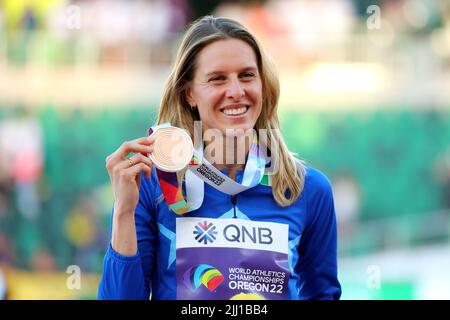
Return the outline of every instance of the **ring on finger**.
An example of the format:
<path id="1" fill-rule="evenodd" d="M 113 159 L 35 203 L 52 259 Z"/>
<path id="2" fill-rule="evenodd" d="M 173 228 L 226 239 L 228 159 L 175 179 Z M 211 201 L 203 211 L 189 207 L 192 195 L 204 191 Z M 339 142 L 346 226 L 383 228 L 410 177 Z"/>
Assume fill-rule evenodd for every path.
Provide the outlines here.
<path id="1" fill-rule="evenodd" d="M 131 156 L 128 160 L 129 166 L 130 167 L 131 167 L 135 164 Z"/>

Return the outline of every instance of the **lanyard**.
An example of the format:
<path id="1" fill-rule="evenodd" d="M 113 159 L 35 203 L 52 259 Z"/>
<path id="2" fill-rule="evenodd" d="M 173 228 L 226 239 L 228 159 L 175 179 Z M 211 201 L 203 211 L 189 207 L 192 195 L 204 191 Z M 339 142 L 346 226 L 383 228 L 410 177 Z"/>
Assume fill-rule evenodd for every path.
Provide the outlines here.
<path id="1" fill-rule="evenodd" d="M 204 182 L 209 184 L 221 192 L 231 195 L 235 195 L 259 184 L 264 175 L 267 159 L 265 154 L 262 154 L 258 140 L 258 136 L 254 133 L 252 144 L 250 148 L 243 176 L 242 183 L 238 183 L 224 174 L 207 161 L 203 156 L 203 145 L 196 149 L 192 149 L 192 156 L 189 162 L 184 166 L 188 168 L 185 174 L 186 190 L 186 197 L 184 197 L 182 187 L 182 176 L 177 172 L 171 172 L 154 162 L 156 169 L 158 179 L 164 197 L 171 210 L 178 214 L 183 214 L 197 209 L 202 205 L 204 194 Z M 173 128 L 179 130 L 183 129 L 172 127 L 168 122 L 160 125 L 149 128 L 148 133 L 151 135 L 161 128 Z"/>

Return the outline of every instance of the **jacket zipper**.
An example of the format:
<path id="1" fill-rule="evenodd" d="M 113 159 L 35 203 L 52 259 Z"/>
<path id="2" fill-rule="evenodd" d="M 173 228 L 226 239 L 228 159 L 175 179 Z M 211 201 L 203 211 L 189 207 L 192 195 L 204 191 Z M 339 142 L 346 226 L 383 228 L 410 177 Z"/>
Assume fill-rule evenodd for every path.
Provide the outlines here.
<path id="1" fill-rule="evenodd" d="M 236 195 L 232 195 L 231 197 L 231 201 L 233 205 L 233 209 L 234 217 L 232 218 L 237 218 L 236 213 L 237 195 L 236 197 Z"/>

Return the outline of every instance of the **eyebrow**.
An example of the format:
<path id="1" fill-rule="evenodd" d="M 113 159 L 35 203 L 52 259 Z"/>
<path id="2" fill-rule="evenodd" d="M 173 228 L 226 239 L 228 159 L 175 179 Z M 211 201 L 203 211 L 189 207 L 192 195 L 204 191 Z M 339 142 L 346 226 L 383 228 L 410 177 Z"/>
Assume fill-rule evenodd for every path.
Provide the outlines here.
<path id="1" fill-rule="evenodd" d="M 257 68 L 255 67 L 245 67 L 238 72 L 240 73 L 250 71 L 257 72 Z M 225 72 L 223 71 L 211 71 L 213 72 L 208 72 L 205 76 L 207 77 L 215 75 L 223 74 Z"/>

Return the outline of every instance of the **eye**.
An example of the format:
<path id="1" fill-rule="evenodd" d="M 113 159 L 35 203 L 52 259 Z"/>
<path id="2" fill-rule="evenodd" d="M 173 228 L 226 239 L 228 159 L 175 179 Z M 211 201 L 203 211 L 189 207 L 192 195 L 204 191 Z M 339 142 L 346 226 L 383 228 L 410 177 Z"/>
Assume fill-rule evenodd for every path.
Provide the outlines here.
<path id="1" fill-rule="evenodd" d="M 225 77 L 221 75 L 217 76 L 215 76 L 209 79 L 208 81 L 211 82 L 215 82 L 224 81 L 225 79 Z"/>
<path id="2" fill-rule="evenodd" d="M 251 72 L 245 72 L 241 74 L 241 78 L 247 79 L 251 79 L 251 78 L 255 77 L 255 73 Z"/>

